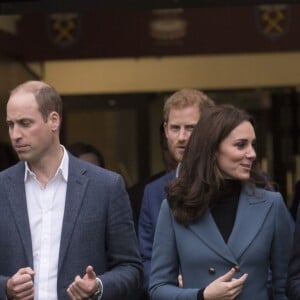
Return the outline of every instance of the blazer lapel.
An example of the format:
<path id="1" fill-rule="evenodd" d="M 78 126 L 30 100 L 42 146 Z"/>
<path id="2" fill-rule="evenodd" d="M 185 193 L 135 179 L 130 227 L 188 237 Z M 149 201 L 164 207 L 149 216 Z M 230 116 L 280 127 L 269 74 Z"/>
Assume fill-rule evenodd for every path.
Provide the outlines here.
<path id="1" fill-rule="evenodd" d="M 59 271 L 61 267 L 69 245 L 77 219 L 78 215 L 79 215 L 84 196 L 88 181 L 87 177 L 84 174 L 86 170 L 80 167 L 74 160 L 70 154 L 69 168 L 69 172 L 65 205 L 64 215 L 62 229 L 60 249 L 59 257 L 58 270 Z"/>
<path id="2" fill-rule="evenodd" d="M 241 192 L 236 218 L 233 229 L 228 241 L 228 246 L 234 254 L 238 260 L 253 240 L 263 224 L 266 216 L 271 208 L 271 201 L 266 201 L 266 197 L 264 195 L 265 191 L 260 189 L 251 190 L 248 186 L 244 186 Z"/>
<path id="3" fill-rule="evenodd" d="M 24 178 L 24 174 L 25 170 L 23 161 L 17 165 L 13 175 L 11 172 L 7 177 L 5 186 L 7 193 L 8 200 L 14 220 L 18 229 L 28 263 L 29 266 L 33 267 L 32 242 L 28 215 L 26 198 L 25 189 Z"/>
<path id="4" fill-rule="evenodd" d="M 207 211 L 196 223 L 189 226 L 190 230 L 204 243 L 213 251 L 221 257 L 235 265 L 238 264 L 230 250 L 226 244 L 217 227 L 209 210 Z"/>

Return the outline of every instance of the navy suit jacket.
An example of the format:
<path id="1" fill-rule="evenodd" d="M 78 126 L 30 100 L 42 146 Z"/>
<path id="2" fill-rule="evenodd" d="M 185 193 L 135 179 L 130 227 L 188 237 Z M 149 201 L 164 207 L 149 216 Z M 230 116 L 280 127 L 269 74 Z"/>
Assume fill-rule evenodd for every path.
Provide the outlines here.
<path id="1" fill-rule="evenodd" d="M 184 226 L 176 222 L 166 200 L 163 202 L 158 220 L 153 247 L 150 282 L 150 294 L 152 300 L 196 300 L 199 289 L 204 288 L 210 283 L 227 272 L 233 267 L 238 265 L 240 271 L 236 274 L 237 278 L 248 272 L 248 277 L 243 286 L 242 292 L 236 299 L 241 300 L 269 300 L 267 282 L 269 266 L 272 270 L 272 287 L 274 300 L 287 300 L 285 293 L 288 259 L 292 243 L 293 228 L 289 213 L 280 194 L 275 192 L 258 189 L 253 190 L 244 185 L 241 192 L 234 226 L 227 244 L 224 240 L 209 210 L 196 222 L 188 226 Z M 178 287 L 178 278 L 179 269 L 183 277 L 183 288 Z"/>
<path id="2" fill-rule="evenodd" d="M 97 275 L 103 283 L 103 299 L 124 299 L 133 290 L 139 286 L 142 276 L 142 266 L 132 219 L 132 214 L 128 198 L 122 178 L 117 174 L 80 160 L 69 154 L 69 171 L 59 255 L 57 288 L 58 300 L 69 299 L 66 290 L 77 274 L 83 275 L 87 266 L 92 265 Z M 24 179 L 25 165 L 23 161 L 0 173 L 0 293 L 0 299 L 5 299 L 6 280 L 20 268 L 29 266 L 33 269 L 33 259 L 31 237 L 26 201 Z"/>
<path id="3" fill-rule="evenodd" d="M 144 267 L 144 288 L 148 289 L 150 271 L 150 267 L 152 251 L 152 248 L 157 220 L 161 206 L 162 201 L 166 198 L 165 188 L 168 183 L 175 178 L 175 170 L 167 173 L 159 178 L 146 185 L 144 192 L 140 214 L 138 228 L 138 234 L 140 250 Z"/>

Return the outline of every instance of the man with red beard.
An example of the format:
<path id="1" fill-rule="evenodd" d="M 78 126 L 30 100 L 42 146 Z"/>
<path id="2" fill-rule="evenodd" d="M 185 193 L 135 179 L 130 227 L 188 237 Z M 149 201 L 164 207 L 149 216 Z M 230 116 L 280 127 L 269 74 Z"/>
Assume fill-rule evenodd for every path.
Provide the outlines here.
<path id="1" fill-rule="evenodd" d="M 174 160 L 178 163 L 182 160 L 183 155 L 193 129 L 201 117 L 201 112 L 205 107 L 214 105 L 214 101 L 202 92 L 194 89 L 182 89 L 171 95 L 166 101 L 164 105 L 163 111 L 164 129 L 169 151 Z M 144 289 L 148 288 L 151 261 L 152 249 L 156 224 L 162 201 L 166 198 L 165 187 L 169 181 L 175 178 L 175 170 L 172 170 L 156 180 L 146 185 L 144 192 L 138 226 L 138 234 L 140 249 L 144 266 Z"/>

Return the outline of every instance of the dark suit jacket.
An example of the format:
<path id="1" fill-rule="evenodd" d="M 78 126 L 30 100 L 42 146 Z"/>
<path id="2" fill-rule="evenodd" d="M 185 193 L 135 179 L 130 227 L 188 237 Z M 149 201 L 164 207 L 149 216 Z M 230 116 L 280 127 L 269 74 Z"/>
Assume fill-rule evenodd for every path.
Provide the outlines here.
<path id="1" fill-rule="evenodd" d="M 176 222 L 169 208 L 167 201 L 162 204 L 156 229 L 151 265 L 150 288 L 151 300 L 170 300 L 175 299 L 196 300 L 199 289 L 204 288 L 210 283 L 227 272 L 234 266 L 240 266 L 236 277 L 240 277 L 243 273 L 248 273 L 248 278 L 244 284 L 242 292 L 236 299 L 243 300 L 269 300 L 267 285 L 268 272 L 270 264 L 272 269 L 272 285 L 274 300 L 287 300 L 285 293 L 285 288 L 287 273 L 288 257 L 291 249 L 293 228 L 288 211 L 280 194 L 275 192 L 258 189 L 254 191 L 244 186 L 241 193 L 234 226 L 227 244 L 219 231 L 209 210 L 196 222 L 188 226 L 184 226 Z M 177 277 L 180 269 L 183 279 L 184 288 L 179 288 Z"/>
<path id="2" fill-rule="evenodd" d="M 103 284 L 103 299 L 123 299 L 134 289 L 138 287 L 142 276 L 142 266 L 140 258 L 132 219 L 132 215 L 127 194 L 125 190 L 123 181 L 119 175 L 110 171 L 100 168 L 69 155 L 69 172 L 59 256 L 57 291 L 59 300 L 69 299 L 66 290 L 77 274 L 83 275 L 87 266 L 92 265 Z M 20 268 L 29 266 L 33 269 L 33 259 L 30 229 L 27 211 L 24 181 L 24 161 L 0 173 L 0 293 L 0 299 L 5 299 L 6 280 Z"/>
<path id="3" fill-rule="evenodd" d="M 159 178 L 146 185 L 144 192 L 140 214 L 138 228 L 138 234 L 140 250 L 144 267 L 144 286 L 146 289 L 148 288 L 150 271 L 150 266 L 154 236 L 157 220 L 162 202 L 166 197 L 165 187 L 171 180 L 175 178 L 175 171 L 171 171 Z"/>

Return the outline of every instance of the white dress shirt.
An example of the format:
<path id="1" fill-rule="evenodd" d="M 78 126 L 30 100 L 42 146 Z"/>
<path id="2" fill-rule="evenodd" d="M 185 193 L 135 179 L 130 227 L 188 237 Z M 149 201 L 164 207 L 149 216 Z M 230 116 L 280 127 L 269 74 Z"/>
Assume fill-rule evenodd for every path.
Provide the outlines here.
<path id="1" fill-rule="evenodd" d="M 57 278 L 59 254 L 62 226 L 64 211 L 67 185 L 69 158 L 67 152 L 63 146 L 64 154 L 61 163 L 54 177 L 48 183 L 44 188 L 38 181 L 35 174 L 31 171 L 26 162 L 25 176 L 24 178 L 28 213 L 30 226 L 33 252 L 34 276 L 34 300 L 57 300 Z"/>

